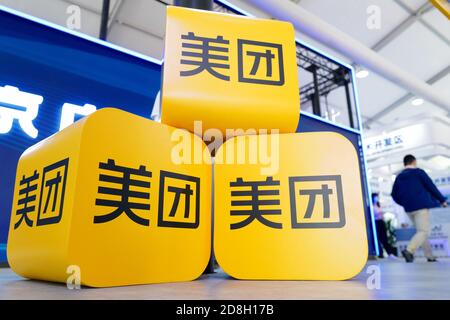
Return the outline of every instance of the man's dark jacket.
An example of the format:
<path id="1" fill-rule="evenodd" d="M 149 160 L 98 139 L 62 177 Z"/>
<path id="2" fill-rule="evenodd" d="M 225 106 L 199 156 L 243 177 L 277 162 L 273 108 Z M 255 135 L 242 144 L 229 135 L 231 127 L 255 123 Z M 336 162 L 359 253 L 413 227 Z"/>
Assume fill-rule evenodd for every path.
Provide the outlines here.
<path id="1" fill-rule="evenodd" d="M 391 194 L 395 202 L 404 207 L 405 212 L 410 212 L 422 209 L 437 207 L 441 203 L 447 200 L 446 199 L 437 188 L 424 170 L 417 168 L 406 168 L 396 177 Z"/>

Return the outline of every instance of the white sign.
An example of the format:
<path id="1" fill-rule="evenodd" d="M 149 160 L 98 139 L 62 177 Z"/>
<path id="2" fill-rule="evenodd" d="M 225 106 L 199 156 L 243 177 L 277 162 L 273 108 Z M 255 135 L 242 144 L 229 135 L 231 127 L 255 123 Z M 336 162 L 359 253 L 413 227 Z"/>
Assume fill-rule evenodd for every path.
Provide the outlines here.
<path id="1" fill-rule="evenodd" d="M 38 137 L 38 131 L 32 121 L 38 116 L 39 108 L 43 101 L 43 96 L 21 91 L 16 87 L 6 85 L 5 87 L 0 87 L 0 134 L 6 134 L 10 132 L 13 126 L 14 120 L 18 120 L 21 129 L 30 137 L 34 139 Z M 63 103 L 60 124 L 60 131 L 76 121 L 76 116 L 86 116 L 96 111 L 97 107 L 90 104 L 86 104 L 82 106 L 69 103 Z"/>
<path id="2" fill-rule="evenodd" d="M 408 149 L 423 145 L 426 141 L 430 139 L 430 135 L 425 124 L 418 124 L 410 126 L 367 138 L 364 141 L 365 153 L 367 157 L 374 157 L 384 155 L 399 150 Z"/>

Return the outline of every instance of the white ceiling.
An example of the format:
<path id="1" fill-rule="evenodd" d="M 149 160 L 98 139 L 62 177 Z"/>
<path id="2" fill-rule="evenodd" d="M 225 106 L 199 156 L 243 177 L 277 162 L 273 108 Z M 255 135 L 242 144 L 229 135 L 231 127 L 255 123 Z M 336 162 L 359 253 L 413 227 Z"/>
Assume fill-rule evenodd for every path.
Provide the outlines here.
<path id="1" fill-rule="evenodd" d="M 379 54 L 426 82 L 447 68 L 447 72 L 432 84 L 436 88 L 450 100 L 450 22 L 436 9 L 424 0 L 291 0 L 322 19 L 347 33 L 368 47 L 375 47 Z M 172 3 L 172 0 L 111 0 L 110 23 L 108 41 L 133 50 L 158 58 L 162 57 L 165 17 L 165 3 Z M 418 106 L 411 106 L 411 98 L 395 103 L 410 92 L 371 72 L 368 77 L 357 81 L 361 109 L 363 117 L 372 128 L 385 127 L 398 120 L 422 113 L 448 116 L 448 112 L 428 102 Z M 81 32 L 98 38 L 102 0 L 0 0 L 1 4 L 50 21 L 65 26 L 68 18 L 67 9 L 72 3 L 78 5 L 81 9 Z M 381 28 L 377 30 L 369 30 L 366 25 L 368 15 L 366 11 L 370 5 L 377 5 L 381 11 Z M 268 15 L 253 8 L 244 0 L 229 0 L 230 2 L 243 7 L 257 16 L 268 17 Z M 298 33 L 298 37 L 326 51 L 333 53 L 325 44 L 321 44 Z M 388 107 L 392 110 L 388 113 L 376 115 Z M 334 53 L 338 57 L 350 63 L 346 58 Z"/>

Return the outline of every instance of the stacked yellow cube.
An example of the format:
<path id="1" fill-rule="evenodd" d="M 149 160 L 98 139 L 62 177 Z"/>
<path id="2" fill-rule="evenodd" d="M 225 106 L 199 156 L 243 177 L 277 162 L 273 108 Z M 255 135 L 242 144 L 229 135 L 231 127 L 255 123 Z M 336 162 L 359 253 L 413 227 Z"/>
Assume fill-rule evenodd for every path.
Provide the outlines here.
<path id="1" fill-rule="evenodd" d="M 168 7 L 162 100 L 162 124 L 110 108 L 100 110 L 30 148 L 22 156 L 18 165 L 8 247 L 8 259 L 13 270 L 26 278 L 65 282 L 75 272 L 80 284 L 97 287 L 194 280 L 203 272 L 210 258 L 211 248 L 212 193 L 214 188 L 214 251 L 220 266 L 230 275 L 240 279 L 334 280 L 351 278 L 361 270 L 367 258 L 367 242 L 358 158 L 355 148 L 346 138 L 334 133 L 295 133 L 299 119 L 299 95 L 294 31 L 291 24 L 173 7 Z"/>

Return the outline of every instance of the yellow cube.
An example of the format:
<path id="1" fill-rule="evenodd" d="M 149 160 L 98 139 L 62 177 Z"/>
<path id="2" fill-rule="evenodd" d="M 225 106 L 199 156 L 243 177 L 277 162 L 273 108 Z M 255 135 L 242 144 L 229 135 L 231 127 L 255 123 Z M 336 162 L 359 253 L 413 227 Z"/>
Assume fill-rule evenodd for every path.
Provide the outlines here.
<path id="1" fill-rule="evenodd" d="M 281 132 L 295 132 L 299 121 L 300 104 L 294 29 L 290 23 L 271 20 L 257 19 L 239 16 L 168 6 L 163 74 L 162 103 L 162 122 L 172 126 L 194 131 L 194 121 L 202 121 L 203 129 L 220 129 L 225 136 L 227 129 L 256 129 L 277 129 Z"/>
<path id="2" fill-rule="evenodd" d="M 184 130 L 174 128 L 118 110 L 106 108 L 98 111 L 25 151 L 18 164 L 8 246 L 8 260 L 13 270 L 23 277 L 60 282 L 72 281 L 94 287 L 102 287 L 193 280 L 202 274 L 209 260 L 211 247 L 211 164 L 194 164 L 191 158 L 182 162 L 175 151 L 180 139 L 189 146 L 203 149 L 204 145 L 200 139 Z"/>
<path id="3" fill-rule="evenodd" d="M 234 137 L 221 147 L 216 155 L 214 173 L 215 206 L 214 217 L 214 251 L 219 265 L 230 275 L 238 279 L 295 280 L 341 280 L 351 278 L 360 272 L 367 259 L 368 251 L 363 200 L 357 153 L 351 142 L 339 134 L 328 132 Z"/>

